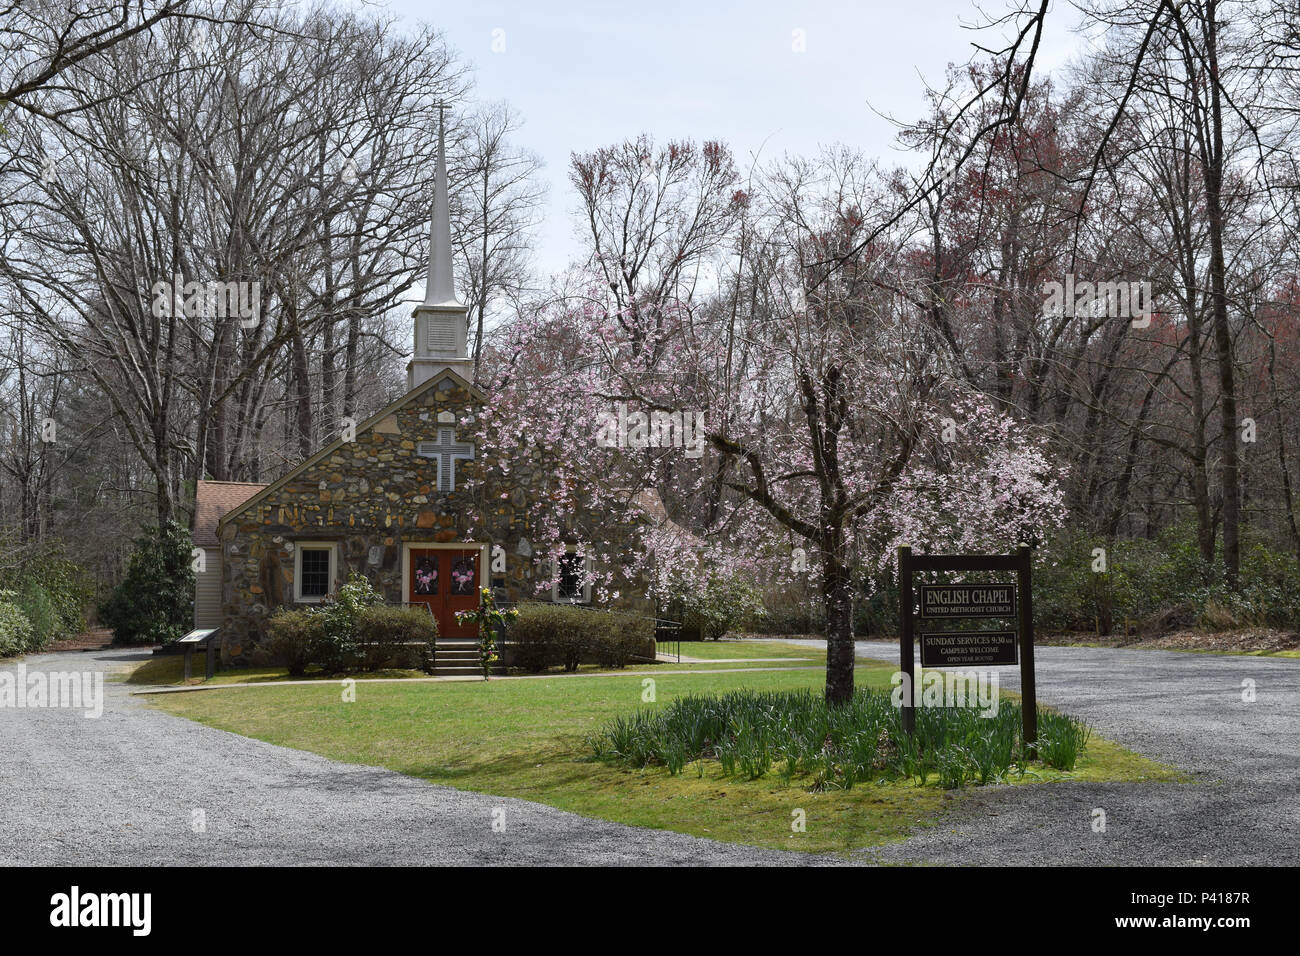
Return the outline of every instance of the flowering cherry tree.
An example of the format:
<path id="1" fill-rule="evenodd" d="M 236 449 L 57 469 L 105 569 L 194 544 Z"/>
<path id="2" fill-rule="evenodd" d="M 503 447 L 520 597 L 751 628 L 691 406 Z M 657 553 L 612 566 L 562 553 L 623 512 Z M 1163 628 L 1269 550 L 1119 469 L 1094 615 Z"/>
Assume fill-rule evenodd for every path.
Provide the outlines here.
<path id="1" fill-rule="evenodd" d="M 907 543 L 937 550 L 988 550 L 1038 538 L 1063 518 L 1062 491 L 1041 439 L 1031 437 L 1008 415 L 995 412 L 987 401 L 947 386 L 914 348 L 872 349 L 861 342 L 822 352 L 817 363 L 804 364 L 783 334 L 771 343 L 774 362 L 788 363 L 790 415 L 778 421 L 775 409 L 730 418 L 727 429 L 710 431 L 709 439 L 724 463 L 727 487 L 740 495 L 735 505 L 754 514 L 749 526 L 755 541 L 768 531 L 787 530 L 813 554 L 824 606 L 828 647 L 826 694 L 835 703 L 853 695 L 853 567 L 859 561 L 889 564 L 897 544 Z M 742 384 L 750 389 L 767 388 L 774 376 L 771 372 Z M 857 554 L 858 542 L 866 542 L 871 554 Z M 906 331 L 900 327 L 894 342 L 906 343 Z"/>
<path id="2" fill-rule="evenodd" d="M 598 273 L 586 287 L 521 317 L 497 335 L 487 362 L 489 403 L 478 424 L 481 441 L 516 450 L 509 460 L 545 462 L 548 492 L 533 507 L 536 560 L 556 569 L 567 544 L 578 542 L 591 557 L 592 588 L 607 599 L 647 577 L 660 593 L 718 572 L 771 583 L 811 574 L 824 606 L 828 645 L 826 697 L 839 704 L 852 696 L 854 569 L 887 566 L 899 542 L 929 549 L 999 549 L 1039 538 L 1063 519 L 1059 474 L 1038 437 L 965 385 L 936 348 L 932 330 L 902 297 L 893 293 L 902 252 L 876 246 L 843 264 L 836 253 L 855 244 L 869 221 L 849 189 L 819 190 L 797 171 L 771 176 L 762 193 L 732 197 L 746 217 L 740 261 L 711 297 L 665 300 L 657 289 L 654 326 L 628 320 L 638 306 L 635 289 L 610 290 Z M 700 423 L 698 455 L 683 442 L 601 442 L 614 406 Z M 638 529 L 631 544 L 608 533 L 608 515 L 621 515 Z M 646 522 L 648 489 L 664 513 Z M 817 264 L 837 260 L 833 273 Z M 795 546 L 810 560 L 793 560 Z"/>

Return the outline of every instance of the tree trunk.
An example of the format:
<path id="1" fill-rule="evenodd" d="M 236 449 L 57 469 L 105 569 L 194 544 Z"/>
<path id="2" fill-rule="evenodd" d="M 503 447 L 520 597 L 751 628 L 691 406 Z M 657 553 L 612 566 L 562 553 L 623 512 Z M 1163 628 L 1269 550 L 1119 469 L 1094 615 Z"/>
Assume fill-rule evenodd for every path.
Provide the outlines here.
<path id="1" fill-rule="evenodd" d="M 1237 439 L 1237 402 L 1232 342 L 1227 310 L 1226 269 L 1224 250 L 1224 214 L 1221 194 L 1224 170 L 1221 101 L 1218 79 L 1216 2 L 1209 5 L 1205 23 L 1210 95 L 1210 141 L 1205 172 L 1213 328 L 1222 406 L 1220 435 L 1222 440 L 1223 548 L 1226 584 L 1235 591 L 1238 585 L 1240 558 L 1239 528 L 1240 524 L 1239 451 Z"/>
<path id="2" fill-rule="evenodd" d="M 1287 455 L 1283 412 L 1278 389 L 1276 374 L 1276 339 L 1277 331 L 1275 327 L 1270 338 L 1268 367 L 1271 401 L 1277 438 L 1277 454 L 1281 480 L 1286 521 L 1292 550 L 1300 562 L 1300 530 L 1297 526 L 1293 491 Z"/>
<path id="3" fill-rule="evenodd" d="M 852 583 L 850 570 L 843 561 L 843 529 L 837 527 L 829 530 L 822 544 L 825 556 L 824 563 L 823 597 L 826 617 L 825 630 L 827 644 L 826 699 L 829 704 L 837 706 L 849 702 L 854 694 L 855 647 L 852 626 Z"/>
<path id="4" fill-rule="evenodd" d="M 293 372 L 294 399 L 296 410 L 296 431 L 300 454 L 305 459 L 312 453 L 313 441 L 312 399 L 308 356 L 297 313 L 297 303 L 295 298 L 286 298 L 284 305 L 286 316 L 292 330 L 291 341 Z"/>

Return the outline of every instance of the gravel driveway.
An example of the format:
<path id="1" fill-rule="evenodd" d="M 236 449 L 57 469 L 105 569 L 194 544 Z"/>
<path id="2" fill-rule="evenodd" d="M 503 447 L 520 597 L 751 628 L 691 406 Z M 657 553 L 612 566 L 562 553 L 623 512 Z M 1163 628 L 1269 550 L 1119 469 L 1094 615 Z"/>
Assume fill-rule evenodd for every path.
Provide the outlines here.
<path id="1" fill-rule="evenodd" d="M 0 865 L 255 865 L 260 864 L 497 865 L 618 864 L 622 865 L 803 864 L 825 862 L 807 855 L 763 850 L 590 819 L 530 802 L 459 791 L 381 769 L 340 763 L 309 753 L 280 747 L 211 728 L 146 707 L 123 684 L 106 681 L 103 717 L 88 720 L 77 710 L 0 708 Z M 27 658 L 27 670 L 61 671 L 102 670 L 142 658 L 139 652 L 54 653 Z M 493 832 L 494 811 L 504 810 L 505 832 Z M 206 814 L 206 832 L 194 832 L 195 810 Z"/>
<path id="2" fill-rule="evenodd" d="M 1118 784 L 1058 783 L 1050 786 L 975 788 L 942 823 L 901 843 L 864 852 L 864 858 L 882 862 L 934 862 L 960 864 L 1188 865 L 1294 865 L 1300 862 L 1300 659 L 1223 656 L 1152 650 L 1040 647 L 1035 649 L 1038 700 L 1088 721 L 1098 732 L 1136 751 L 1191 773 L 1194 784 Z M 859 642 L 858 655 L 897 662 L 897 644 Z M 999 667 L 1001 686 L 1019 690 L 1018 667 Z M 1093 832 L 1093 809 L 1105 810 L 1106 832 Z M 1243 702 L 1243 681 L 1254 681 L 1255 702 Z M 823 647 L 821 641 L 794 642 Z"/>
<path id="3" fill-rule="evenodd" d="M 649 864 L 795 864 L 827 861 L 588 819 L 529 802 L 457 791 L 381 769 L 345 764 L 216 730 L 146 707 L 124 685 L 106 682 L 105 714 L 93 721 L 72 710 L 0 708 L 0 866 L 19 864 Z M 1085 719 L 1106 736 L 1193 774 L 1193 784 L 1087 784 L 974 788 L 948 817 L 902 843 L 862 852 L 860 862 L 928 862 L 962 864 L 1093 864 L 1120 865 L 1297 864 L 1300 850 L 1300 660 L 1225 657 L 1157 651 L 1046 647 L 1037 649 L 1039 698 Z M 134 652 L 44 654 L 26 661 L 31 670 L 102 670 L 140 659 Z M 895 660 L 896 646 L 862 642 L 858 655 Z M 1255 681 L 1256 702 L 1242 702 L 1242 681 Z M 1018 688 L 1018 670 L 1002 668 L 1003 686 Z M 1093 831 L 1094 809 L 1106 811 L 1106 832 Z M 505 833 L 492 830 L 493 813 L 504 808 Z M 206 813 L 206 832 L 195 832 L 192 823 L 197 810 Z"/>

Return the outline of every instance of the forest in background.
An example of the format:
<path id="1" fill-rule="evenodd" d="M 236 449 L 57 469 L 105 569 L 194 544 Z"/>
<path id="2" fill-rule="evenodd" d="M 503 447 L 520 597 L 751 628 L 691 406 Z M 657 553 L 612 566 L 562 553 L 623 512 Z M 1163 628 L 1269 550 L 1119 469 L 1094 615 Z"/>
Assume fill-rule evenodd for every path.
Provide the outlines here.
<path id="1" fill-rule="evenodd" d="M 1300 465 L 1296 141 L 1300 13 L 1287 1 L 1084 3 L 1075 11 L 1014 4 L 997 24 L 1008 45 L 958 67 L 898 135 L 916 162 L 892 166 L 828 140 L 821 153 L 742 163 L 724 143 L 674 142 L 669 130 L 617 144 L 575 144 L 569 178 L 580 203 L 585 256 L 562 275 L 538 275 L 530 248 L 543 197 L 522 119 L 506 104 L 478 102 L 471 75 L 435 28 L 405 29 L 382 16 L 260 2 L 36 3 L 17 4 L 0 23 L 0 514 L 0 587 L 19 591 L 60 550 L 99 592 L 119 579 L 140 528 L 188 519 L 196 479 L 267 481 L 403 392 L 413 290 L 424 272 L 438 106 L 446 104 L 458 280 L 480 383 L 515 417 L 551 439 L 604 481 L 654 485 L 675 521 L 734 557 L 805 547 L 815 576 L 773 581 L 768 610 L 797 627 L 889 627 L 888 556 L 893 545 L 1008 547 L 1027 539 L 1039 549 L 1045 625 L 1110 631 L 1123 618 L 1175 617 L 1184 624 L 1296 626 L 1300 612 L 1295 480 Z M 595 459 L 593 414 L 619 401 L 704 414 L 709 444 L 699 459 L 655 448 L 609 463 Z M 174 308 L 155 314 L 152 284 L 175 276 L 255 287 L 259 322 Z M 1099 36 L 1097 51 L 1050 77 L 1034 69 L 1035 42 L 1046 16 L 1078 15 Z M 718 574 L 752 573 L 739 558 L 718 558 Z M 1014 497 L 998 502 L 998 475 L 1015 484 Z M 1054 287 L 1100 293 L 1065 302 Z"/>

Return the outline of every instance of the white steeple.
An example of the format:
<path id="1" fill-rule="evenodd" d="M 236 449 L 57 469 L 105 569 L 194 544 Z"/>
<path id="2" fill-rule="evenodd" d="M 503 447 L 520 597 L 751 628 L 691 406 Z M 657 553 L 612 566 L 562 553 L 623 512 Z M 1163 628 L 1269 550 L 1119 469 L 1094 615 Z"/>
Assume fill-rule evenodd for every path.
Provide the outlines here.
<path id="1" fill-rule="evenodd" d="M 430 248 L 424 305 L 447 305 L 461 307 L 455 296 L 448 189 L 445 158 L 445 137 L 442 123 L 440 122 L 432 216 L 430 234 Z"/>
<path id="2" fill-rule="evenodd" d="M 408 388 L 413 388 L 432 378 L 444 369 L 450 368 L 472 382 L 473 364 L 467 353 L 466 307 L 455 298 L 448 188 L 445 157 L 445 121 L 441 120 L 445 107 L 440 106 L 440 122 L 430 234 L 429 260 L 424 301 L 414 309 L 414 352 L 408 367 Z"/>

